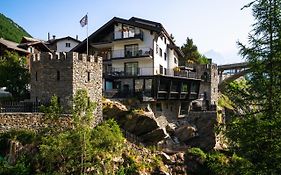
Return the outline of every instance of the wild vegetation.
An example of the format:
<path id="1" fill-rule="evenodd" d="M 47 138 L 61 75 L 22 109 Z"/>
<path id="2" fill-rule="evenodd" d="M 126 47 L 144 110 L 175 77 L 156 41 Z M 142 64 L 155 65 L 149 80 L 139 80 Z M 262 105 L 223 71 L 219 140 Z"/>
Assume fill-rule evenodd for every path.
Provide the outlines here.
<path id="1" fill-rule="evenodd" d="M 280 174 L 281 170 L 281 132 L 280 128 L 281 120 L 281 73 L 280 69 L 281 61 L 281 32 L 280 28 L 281 20 L 281 0 L 254 0 L 243 8 L 252 7 L 254 17 L 256 22 L 253 26 L 253 31 L 249 35 L 249 42 L 247 46 L 239 42 L 240 53 L 246 60 L 249 64 L 251 72 L 244 81 L 231 83 L 228 87 L 226 94 L 229 98 L 235 110 L 232 116 L 232 120 L 224 126 L 221 127 L 228 145 L 228 150 L 223 154 L 211 153 L 204 157 L 201 152 L 194 152 L 205 159 L 199 165 L 209 170 L 208 172 L 214 171 L 214 174 L 269 174 L 274 175 Z"/>
<path id="2" fill-rule="evenodd" d="M 150 173 L 159 168 L 164 167 L 160 158 L 151 151 L 144 148 L 138 147 L 126 142 L 120 129 L 116 122 L 112 120 L 105 121 L 93 128 L 92 126 L 94 121 L 93 112 L 95 104 L 88 101 L 86 90 L 79 90 L 74 98 L 73 122 L 72 128 L 62 130 L 59 126 L 52 128 L 47 127 L 41 131 L 37 132 L 31 131 L 12 131 L 1 134 L 0 139 L 1 150 L 0 167 L 0 174 L 82 174 L 116 174 L 120 175 L 127 174 L 135 174 L 139 172 L 143 172 Z M 51 105 L 43 108 L 49 121 L 56 122 L 61 115 L 61 109 L 58 105 L 57 97 L 53 97 Z M 12 145 L 18 145 L 14 148 Z"/>
<path id="3" fill-rule="evenodd" d="M 13 41 L 19 43 L 21 40 L 23 36 L 31 37 L 31 35 L 26 32 L 22 27 L 17 24 L 12 20 L 8 18 L 2 14 L 0 12 L 0 38 L 3 38 L 7 40 Z"/>

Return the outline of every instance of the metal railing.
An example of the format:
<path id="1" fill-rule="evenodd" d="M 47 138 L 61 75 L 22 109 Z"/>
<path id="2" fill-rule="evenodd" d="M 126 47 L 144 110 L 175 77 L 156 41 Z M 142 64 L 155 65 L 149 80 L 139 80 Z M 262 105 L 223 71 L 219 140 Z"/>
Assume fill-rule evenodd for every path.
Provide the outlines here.
<path id="1" fill-rule="evenodd" d="M 114 36 L 113 38 L 114 40 L 129 39 L 139 39 L 143 40 L 143 31 L 139 30 L 140 31 L 126 31 L 114 32 Z"/>
<path id="2" fill-rule="evenodd" d="M 140 48 L 133 50 L 128 49 L 112 50 L 112 58 L 131 58 L 151 56 L 153 55 L 153 50 L 151 48 L 147 47 L 142 47 L 144 48 Z"/>
<path id="3" fill-rule="evenodd" d="M 21 102 L 7 101 L 5 102 L 0 102 L 0 113 L 5 113 L 22 112 L 39 112 L 39 110 L 40 106 L 45 105 L 49 104 L 48 103 L 34 102 Z"/>
<path id="4" fill-rule="evenodd" d="M 157 72 L 161 72 L 159 69 L 160 68 L 144 67 L 137 67 L 131 68 L 133 67 L 127 68 L 121 67 L 115 68 L 117 67 L 113 67 L 111 68 L 103 69 L 103 75 L 106 76 L 138 76 L 151 75 L 155 75 L 159 73 Z M 162 72 L 162 75 L 174 76 L 178 77 L 193 78 L 198 78 L 195 72 L 186 71 L 174 72 L 173 69 L 166 69 L 166 75 L 164 69 Z"/>
<path id="5" fill-rule="evenodd" d="M 103 71 L 104 75 L 111 76 L 138 76 L 149 75 L 153 75 L 153 68 L 141 68 L 137 67 L 139 68 L 113 68 L 105 70 Z"/>
<path id="6" fill-rule="evenodd" d="M 174 76 L 184 77 L 189 78 L 198 78 L 196 74 L 196 72 L 186 71 L 180 71 L 178 72 L 174 72 Z"/>

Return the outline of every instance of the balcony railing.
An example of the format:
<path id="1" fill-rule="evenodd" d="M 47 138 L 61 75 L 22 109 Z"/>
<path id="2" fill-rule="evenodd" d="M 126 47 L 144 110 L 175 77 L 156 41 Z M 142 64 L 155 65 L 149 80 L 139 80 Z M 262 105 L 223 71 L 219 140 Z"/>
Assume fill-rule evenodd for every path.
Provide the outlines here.
<path id="1" fill-rule="evenodd" d="M 115 76 L 119 77 L 128 76 L 140 76 L 149 75 L 153 75 L 153 69 L 151 68 L 126 68 L 128 69 L 122 68 L 112 68 L 107 70 L 106 70 L 102 73 L 106 76 Z"/>
<path id="2" fill-rule="evenodd" d="M 139 68 L 141 67 L 133 68 L 131 67 L 129 68 L 120 67 L 118 68 L 103 69 L 103 75 L 106 76 L 116 76 L 120 77 L 125 76 L 140 76 L 151 75 L 155 75 L 155 72 L 153 71 L 160 72 L 161 72 L 158 68 L 146 67 Z M 165 71 L 161 71 L 163 72 L 161 75 L 173 76 L 178 77 L 193 78 L 197 78 L 195 72 L 185 71 L 178 72 L 174 72 L 173 69 L 168 69 Z M 166 75 L 165 73 L 166 71 Z"/>
<path id="3" fill-rule="evenodd" d="M 153 50 L 151 48 L 143 47 L 145 48 L 140 48 L 136 50 L 123 49 L 117 50 L 113 50 L 112 53 L 112 58 L 131 58 L 144 57 L 148 57 L 153 55 Z"/>
<path id="4" fill-rule="evenodd" d="M 196 75 L 196 73 L 195 72 L 187 71 L 181 71 L 177 72 L 174 72 L 174 76 L 184 77 L 189 78 L 197 78 Z"/>
<path id="5" fill-rule="evenodd" d="M 143 31 L 139 30 L 141 31 L 135 32 L 114 32 L 114 40 L 130 39 L 138 39 L 143 40 Z"/>

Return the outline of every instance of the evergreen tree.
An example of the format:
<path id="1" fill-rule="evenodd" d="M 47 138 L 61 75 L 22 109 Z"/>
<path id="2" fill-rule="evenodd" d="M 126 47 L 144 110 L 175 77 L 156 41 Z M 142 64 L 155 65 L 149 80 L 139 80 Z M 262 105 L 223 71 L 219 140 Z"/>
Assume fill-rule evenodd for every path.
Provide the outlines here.
<path id="1" fill-rule="evenodd" d="M 255 172 L 255 174 L 280 174 L 281 170 L 281 111 L 281 52 L 281 0 L 255 0 L 244 7 L 252 7 L 254 17 L 256 21 L 253 26 L 253 31 L 249 35 L 249 46 L 238 43 L 240 47 L 240 54 L 249 62 L 249 66 L 251 70 L 247 83 L 244 87 L 243 91 L 239 90 L 242 94 L 245 105 L 248 106 L 247 110 L 241 112 L 235 117 L 231 123 L 227 125 L 226 134 L 230 142 L 231 150 L 239 156 L 247 160 L 251 163 L 251 167 L 248 172 Z M 238 169 L 243 166 L 237 166 Z"/>
<path id="2" fill-rule="evenodd" d="M 208 59 L 203 55 L 200 54 L 196 45 L 194 44 L 192 39 L 188 37 L 186 39 L 186 43 L 181 46 L 181 49 L 184 54 L 184 57 L 179 60 L 179 64 L 182 65 L 186 66 L 187 64 L 194 63 L 204 64 L 208 63 Z"/>

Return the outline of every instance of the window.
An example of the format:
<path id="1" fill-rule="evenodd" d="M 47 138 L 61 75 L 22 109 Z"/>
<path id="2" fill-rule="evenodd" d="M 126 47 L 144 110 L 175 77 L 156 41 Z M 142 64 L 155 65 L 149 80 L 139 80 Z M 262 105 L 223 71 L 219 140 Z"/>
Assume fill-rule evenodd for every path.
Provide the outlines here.
<path id="1" fill-rule="evenodd" d="M 124 63 L 125 71 L 125 75 L 133 76 L 138 75 L 138 62 L 130 62 L 128 63 Z"/>
<path id="2" fill-rule="evenodd" d="M 167 55 L 168 54 L 164 53 L 164 58 L 165 62 L 167 59 Z"/>
<path id="3" fill-rule="evenodd" d="M 59 97 L 57 97 L 57 102 L 59 106 L 61 103 L 61 98 Z"/>
<path id="4" fill-rule="evenodd" d="M 163 66 L 161 65 L 159 65 L 159 70 L 160 74 L 163 74 Z"/>
<path id="5" fill-rule="evenodd" d="M 159 50 L 158 52 L 159 48 L 157 44 L 156 45 L 156 54 L 158 54 Z"/>
<path id="6" fill-rule="evenodd" d="M 160 53 L 160 57 L 162 57 L 162 50 L 163 49 L 159 48 L 159 53 L 160 51 L 159 55 Z"/>
<path id="7" fill-rule="evenodd" d="M 134 57 L 138 55 L 138 44 L 134 44 L 132 45 L 127 45 L 123 46 L 125 47 L 124 51 L 125 57 Z"/>
<path id="8" fill-rule="evenodd" d="M 164 42 L 166 45 L 166 37 L 164 37 Z"/>
<path id="9" fill-rule="evenodd" d="M 65 47 L 71 47 L 71 44 L 69 43 L 65 43 Z"/>
<path id="10" fill-rule="evenodd" d="M 123 31 L 122 29 L 123 33 L 123 38 L 130 38 L 135 36 L 135 28 L 130 26 L 124 25 L 123 26 Z"/>
<path id="11" fill-rule="evenodd" d="M 136 79 L 134 85 L 135 83 L 135 92 L 142 92 L 143 91 L 144 79 Z"/>
<path id="12" fill-rule="evenodd" d="M 38 74 L 36 70 L 35 75 L 35 81 L 38 81 Z"/>
<path id="13" fill-rule="evenodd" d="M 57 81 L 61 80 L 60 79 L 60 71 L 57 71 Z"/>
<path id="14" fill-rule="evenodd" d="M 87 55 L 87 61 L 90 62 L 91 62 L 91 58 L 90 55 Z"/>
<path id="15" fill-rule="evenodd" d="M 156 103 L 156 111 L 161 112 L 162 110 L 162 104 L 160 103 Z"/>
<path id="16" fill-rule="evenodd" d="M 33 49 L 34 48 L 30 47 L 28 49 L 30 53 L 33 53 Z"/>
<path id="17" fill-rule="evenodd" d="M 187 83 L 183 83 L 182 86 L 182 87 L 181 91 L 184 92 L 188 92 L 188 87 Z"/>
<path id="18" fill-rule="evenodd" d="M 168 69 L 164 68 L 164 75 L 167 75 L 167 70 Z"/>
<path id="19" fill-rule="evenodd" d="M 176 57 L 174 57 L 174 63 L 177 64 L 178 62 Z"/>
<path id="20" fill-rule="evenodd" d="M 90 81 L 90 72 L 87 72 L 87 79 L 89 83 Z"/>
<path id="21" fill-rule="evenodd" d="M 187 115 L 189 110 L 189 103 L 187 102 L 181 102 L 180 114 L 183 115 Z"/>
<path id="22" fill-rule="evenodd" d="M 89 96 L 88 98 L 87 96 L 87 105 L 90 106 L 91 101 Z"/>

